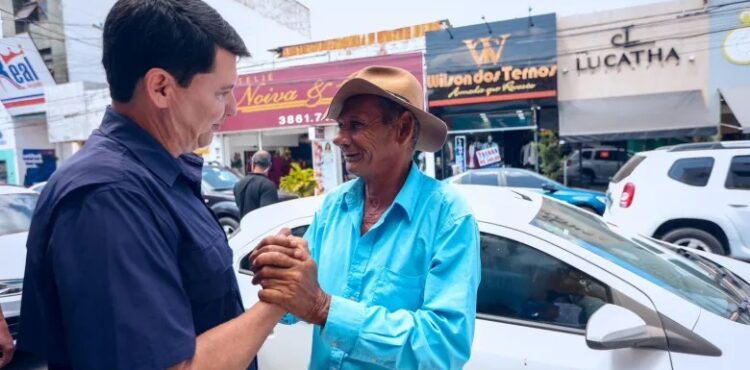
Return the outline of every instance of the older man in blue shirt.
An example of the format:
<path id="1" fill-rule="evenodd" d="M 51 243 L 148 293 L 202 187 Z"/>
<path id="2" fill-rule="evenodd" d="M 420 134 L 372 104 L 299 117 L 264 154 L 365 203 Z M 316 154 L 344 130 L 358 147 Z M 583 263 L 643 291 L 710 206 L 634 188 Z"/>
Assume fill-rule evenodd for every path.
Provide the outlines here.
<path id="1" fill-rule="evenodd" d="M 331 104 L 328 116 L 338 121 L 340 131 L 334 142 L 342 149 L 348 170 L 359 178 L 340 187 L 328 195 L 305 236 L 312 253 L 303 246 L 295 249 L 264 243 L 251 256 L 256 274 L 253 281 L 262 285 L 260 299 L 283 306 L 298 318 L 316 324 L 310 369 L 459 369 L 469 360 L 474 329 L 477 290 L 480 278 L 479 237 L 477 225 L 466 203 L 451 187 L 421 173 L 412 161 L 414 150 L 433 151 L 441 149 L 446 136 L 446 124 L 423 109 L 424 98 L 420 84 L 408 71 L 390 67 L 369 67 L 357 73 L 341 87 Z M 296 319 L 288 316 L 284 321 L 292 324 Z"/>

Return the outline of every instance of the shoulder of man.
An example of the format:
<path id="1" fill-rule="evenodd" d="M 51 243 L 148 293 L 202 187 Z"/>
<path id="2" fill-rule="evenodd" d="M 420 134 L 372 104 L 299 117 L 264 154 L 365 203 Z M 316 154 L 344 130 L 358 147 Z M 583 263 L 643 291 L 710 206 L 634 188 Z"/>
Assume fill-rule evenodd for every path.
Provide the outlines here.
<path id="1" fill-rule="evenodd" d="M 469 216 L 473 217 L 471 208 L 468 202 L 465 198 L 454 186 L 444 182 L 439 181 L 429 176 L 423 175 L 422 188 L 420 193 L 427 197 L 424 202 L 433 206 L 438 206 L 441 212 L 441 216 L 446 217 L 451 220 L 454 220 L 465 216 Z"/>

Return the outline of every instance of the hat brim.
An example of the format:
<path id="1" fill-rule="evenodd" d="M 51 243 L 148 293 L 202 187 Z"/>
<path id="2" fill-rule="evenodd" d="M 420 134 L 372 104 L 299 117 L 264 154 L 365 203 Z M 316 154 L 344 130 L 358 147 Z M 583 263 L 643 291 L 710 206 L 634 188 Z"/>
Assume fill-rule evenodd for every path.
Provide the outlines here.
<path id="1" fill-rule="evenodd" d="M 360 78 L 352 78 L 343 84 L 333 98 L 329 107 L 327 114 L 327 118 L 334 120 L 338 118 L 342 111 L 344 102 L 350 97 L 358 95 L 374 95 L 386 98 L 400 105 L 408 110 L 413 114 L 420 124 L 420 134 L 416 144 L 416 149 L 421 151 L 430 152 L 435 152 L 441 150 L 445 142 L 447 135 L 447 124 L 439 118 L 413 105 L 399 96 L 387 91 L 368 81 Z"/>

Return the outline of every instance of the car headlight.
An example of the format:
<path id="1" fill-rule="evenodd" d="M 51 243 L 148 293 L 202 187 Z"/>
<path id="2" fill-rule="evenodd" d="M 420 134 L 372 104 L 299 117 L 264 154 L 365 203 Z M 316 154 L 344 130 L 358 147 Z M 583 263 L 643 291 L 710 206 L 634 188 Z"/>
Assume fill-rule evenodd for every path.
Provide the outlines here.
<path id="1" fill-rule="evenodd" d="M 596 196 L 595 199 L 603 204 L 606 204 L 606 197 L 604 196 Z"/>
<path id="2" fill-rule="evenodd" d="M 23 281 L 22 279 L 12 279 L 8 280 L 0 280 L 0 298 L 8 296 L 17 295 L 22 293 Z"/>

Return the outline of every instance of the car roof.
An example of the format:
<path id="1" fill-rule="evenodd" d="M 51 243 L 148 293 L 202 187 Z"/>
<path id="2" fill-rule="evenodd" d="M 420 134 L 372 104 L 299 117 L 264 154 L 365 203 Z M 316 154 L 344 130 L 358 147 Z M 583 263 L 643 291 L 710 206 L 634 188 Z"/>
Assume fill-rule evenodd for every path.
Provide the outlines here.
<path id="1" fill-rule="evenodd" d="M 0 195 L 13 194 L 37 194 L 37 193 L 29 189 L 20 186 L 10 185 L 0 185 Z"/>
<path id="2" fill-rule="evenodd" d="M 737 141 L 709 142 L 703 143 L 688 143 L 661 147 L 653 150 L 636 153 L 639 155 L 646 156 L 658 153 L 672 153 L 695 152 L 705 151 L 728 150 L 745 150 L 750 149 L 750 140 L 739 140 Z"/>
<path id="3" fill-rule="evenodd" d="M 529 191 L 511 188 L 476 185 L 455 184 L 450 186 L 454 187 L 468 202 L 472 209 L 475 216 L 478 221 L 508 226 L 520 227 L 530 222 L 536 215 L 541 207 L 542 201 L 542 195 Z M 316 196 L 289 200 L 261 208 L 246 215 L 240 222 L 240 228 L 256 228 L 261 224 L 265 230 L 257 230 L 251 234 L 260 235 L 276 230 L 279 226 L 296 219 L 312 217 L 323 201 L 324 196 Z M 249 240 L 237 241 L 243 243 L 251 242 Z"/>

